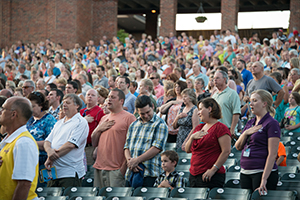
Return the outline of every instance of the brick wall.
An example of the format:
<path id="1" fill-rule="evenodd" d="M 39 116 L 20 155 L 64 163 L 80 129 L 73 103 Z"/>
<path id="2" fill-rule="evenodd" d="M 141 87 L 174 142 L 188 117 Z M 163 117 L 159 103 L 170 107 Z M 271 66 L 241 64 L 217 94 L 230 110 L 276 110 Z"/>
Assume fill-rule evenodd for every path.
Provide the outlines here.
<path id="1" fill-rule="evenodd" d="M 239 0 L 221 0 L 221 11 L 222 15 L 221 30 L 231 29 L 231 31 L 234 31 L 235 27 L 236 24 L 237 26 L 237 19 L 239 7 Z"/>
<path id="2" fill-rule="evenodd" d="M 290 0 L 290 21 L 289 28 L 290 32 L 294 31 L 291 29 L 294 27 L 296 27 L 299 32 L 300 30 L 300 0 Z"/>
<path id="3" fill-rule="evenodd" d="M 98 43 L 100 38 L 104 35 L 107 35 L 110 40 L 117 32 L 117 0 L 34 0 L 0 0 L 0 46 L 2 47 L 11 45 L 19 40 L 23 40 L 24 43 L 36 43 L 40 41 L 45 41 L 46 38 L 49 38 L 56 43 L 61 42 L 64 48 L 72 48 L 77 42 L 84 46 L 86 41 L 92 39 L 99 40 L 95 42 Z"/>
<path id="4" fill-rule="evenodd" d="M 159 35 L 164 36 L 168 36 L 170 32 L 174 32 L 172 33 L 176 34 L 175 26 L 177 10 L 177 0 L 161 0 L 160 3 L 160 11 L 161 25 L 159 29 Z"/>

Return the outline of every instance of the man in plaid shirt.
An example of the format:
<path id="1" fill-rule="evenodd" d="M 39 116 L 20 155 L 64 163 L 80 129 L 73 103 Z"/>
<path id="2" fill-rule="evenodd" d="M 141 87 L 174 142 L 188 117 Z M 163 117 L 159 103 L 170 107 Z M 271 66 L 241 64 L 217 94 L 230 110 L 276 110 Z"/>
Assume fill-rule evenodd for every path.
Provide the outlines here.
<path id="1" fill-rule="evenodd" d="M 168 135 L 168 130 L 167 126 L 164 121 L 155 114 L 153 110 L 153 105 L 149 96 L 144 95 L 137 98 L 135 104 L 136 110 L 140 117 L 134 122 L 130 126 L 128 130 L 126 142 L 124 147 L 125 155 L 127 162 L 128 169 L 125 178 L 128 182 L 130 177 L 133 172 L 138 172 L 142 170 L 139 164 L 142 164 L 146 167 L 143 171 L 143 187 L 152 187 L 154 183 L 156 178 L 162 173 L 161 165 L 161 161 L 159 153 L 164 150 Z"/>

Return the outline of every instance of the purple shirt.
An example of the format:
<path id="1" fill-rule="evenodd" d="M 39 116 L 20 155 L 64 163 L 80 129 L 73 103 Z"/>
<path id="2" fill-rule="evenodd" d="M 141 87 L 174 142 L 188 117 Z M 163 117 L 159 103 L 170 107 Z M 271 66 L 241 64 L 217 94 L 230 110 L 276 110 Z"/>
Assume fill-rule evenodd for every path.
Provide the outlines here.
<path id="1" fill-rule="evenodd" d="M 266 161 L 268 154 L 268 139 L 272 137 L 276 137 L 280 138 L 281 131 L 280 128 L 279 124 L 273 117 L 272 118 L 268 112 L 259 122 L 258 125 L 262 125 L 262 127 L 259 131 L 255 133 L 250 136 L 250 140 L 247 140 L 243 150 L 242 149 L 242 154 L 240 162 L 241 168 L 245 169 L 246 170 L 263 170 L 265 166 Z M 255 125 L 256 117 L 248 121 L 243 131 L 243 132 L 248 129 L 252 127 L 252 125 Z M 244 151 L 248 148 L 246 147 L 250 148 L 250 156 L 248 157 L 244 157 Z M 275 161 L 274 164 L 273 169 L 277 169 L 277 166 Z"/>

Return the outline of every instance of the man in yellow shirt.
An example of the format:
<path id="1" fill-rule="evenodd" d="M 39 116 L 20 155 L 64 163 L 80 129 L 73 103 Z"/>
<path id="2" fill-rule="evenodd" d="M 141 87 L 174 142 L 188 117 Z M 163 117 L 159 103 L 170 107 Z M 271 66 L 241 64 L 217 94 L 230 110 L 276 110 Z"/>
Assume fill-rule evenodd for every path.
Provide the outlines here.
<path id="1" fill-rule="evenodd" d="M 7 99 L 0 109 L 0 124 L 5 128 L 7 135 L 0 144 L 0 199 L 11 199 L 15 200 L 26 199 L 38 199 L 37 195 L 35 191 L 37 185 L 38 175 L 38 161 L 39 153 L 37 143 L 26 128 L 26 124 L 32 113 L 32 109 L 30 101 L 23 97 L 12 97 Z"/>

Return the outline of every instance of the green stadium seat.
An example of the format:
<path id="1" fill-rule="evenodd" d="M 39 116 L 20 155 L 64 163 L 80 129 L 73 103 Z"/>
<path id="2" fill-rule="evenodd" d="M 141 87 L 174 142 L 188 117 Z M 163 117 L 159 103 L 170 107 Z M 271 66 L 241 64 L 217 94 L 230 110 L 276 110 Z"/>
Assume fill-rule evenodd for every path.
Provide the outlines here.
<path id="1" fill-rule="evenodd" d="M 176 167 L 176 171 L 181 172 L 189 172 L 190 166 L 191 165 L 177 165 Z"/>
<path id="2" fill-rule="evenodd" d="M 232 166 L 238 165 L 237 164 L 237 159 L 233 158 L 228 158 L 224 164 L 222 165 L 226 167 L 226 169 L 228 169 Z"/>
<path id="3" fill-rule="evenodd" d="M 241 188 L 240 182 L 241 181 L 236 179 L 232 179 L 230 180 L 229 180 L 226 182 L 224 187 L 233 188 Z"/>
<path id="4" fill-rule="evenodd" d="M 181 152 L 177 152 L 179 157 L 179 159 L 183 159 L 183 158 L 187 159 L 191 159 L 192 153 Z"/>
<path id="5" fill-rule="evenodd" d="M 74 196 L 97 196 L 98 192 L 99 192 L 99 188 L 95 187 L 69 187 L 67 188 L 66 188 L 63 194 L 65 196 L 73 197 Z"/>
<path id="6" fill-rule="evenodd" d="M 45 197 L 39 197 L 39 200 L 68 200 L 68 197 L 64 196 L 49 196 Z"/>
<path id="7" fill-rule="evenodd" d="M 54 196 L 61 196 L 63 194 L 64 188 L 60 187 L 38 187 L 36 190 L 36 192 L 39 197 Z"/>
<path id="8" fill-rule="evenodd" d="M 189 200 L 186 198 L 151 198 L 148 200 Z"/>
<path id="9" fill-rule="evenodd" d="M 186 187 L 184 188 L 175 188 L 171 191 L 170 196 L 170 197 L 175 198 L 186 198 L 190 200 L 191 199 L 203 199 L 207 198 L 209 188 L 192 188 Z"/>
<path id="10" fill-rule="evenodd" d="M 208 197 L 210 199 L 227 199 L 244 200 L 249 200 L 251 195 L 251 190 L 246 189 L 234 188 L 214 188 L 210 190 Z"/>
<path id="11" fill-rule="evenodd" d="M 230 168 L 226 171 L 229 172 L 240 172 L 241 168 L 239 165 L 237 165 L 229 167 Z"/>
<path id="12" fill-rule="evenodd" d="M 123 197 L 117 197 L 112 196 L 108 197 L 104 200 L 144 200 L 144 198 L 142 197 L 133 197 L 131 196 L 127 197 L 129 196 Z"/>
<path id="13" fill-rule="evenodd" d="M 280 177 L 284 174 L 289 173 L 298 173 L 298 166 L 278 166 L 278 173 Z"/>
<path id="14" fill-rule="evenodd" d="M 287 159 L 286 162 L 287 166 L 300 166 L 300 162 L 296 159 Z"/>
<path id="15" fill-rule="evenodd" d="M 84 178 L 82 181 L 82 187 L 93 187 L 94 182 L 94 178 Z"/>
<path id="16" fill-rule="evenodd" d="M 174 150 L 175 152 L 176 148 L 176 143 L 166 143 L 165 148 L 167 150 Z"/>
<path id="17" fill-rule="evenodd" d="M 260 195 L 258 191 L 254 191 L 251 197 L 251 200 L 295 200 L 296 198 L 296 192 L 294 191 L 284 191 L 272 190 L 268 190 L 267 194 L 265 195 Z"/>
<path id="18" fill-rule="evenodd" d="M 293 159 L 297 159 L 298 155 L 298 153 L 289 153 L 291 154 L 287 155 L 287 160 Z"/>
<path id="19" fill-rule="evenodd" d="M 104 200 L 105 198 L 106 197 L 98 196 L 74 196 L 69 199 L 70 200 Z"/>
<path id="20" fill-rule="evenodd" d="M 145 197 L 146 200 L 147 200 L 153 197 L 164 198 L 168 197 L 169 193 L 169 189 L 167 188 L 162 188 L 146 187 L 139 187 L 135 189 L 132 196 L 140 196 Z"/>
<path id="21" fill-rule="evenodd" d="M 240 160 L 242 152 L 240 151 L 238 152 L 231 152 L 228 157 L 228 159 L 235 159 Z"/>
<path id="22" fill-rule="evenodd" d="M 297 191 L 297 194 L 296 195 L 299 200 L 300 198 L 300 182 L 296 182 L 282 181 L 278 181 L 276 190 L 287 191 Z"/>
<path id="23" fill-rule="evenodd" d="M 178 164 L 179 165 L 190 165 L 190 159 L 182 158 L 183 159 L 179 159 Z"/>
<path id="24" fill-rule="evenodd" d="M 282 175 L 280 180 L 282 181 L 295 182 L 300 182 L 300 173 L 287 173 Z"/>
<path id="25" fill-rule="evenodd" d="M 118 197 L 124 197 L 131 196 L 133 189 L 132 187 L 103 187 L 105 188 L 101 188 L 98 194 L 100 196 L 111 197 L 109 196 Z"/>
<path id="26" fill-rule="evenodd" d="M 225 183 L 230 180 L 240 180 L 240 172 L 226 172 L 226 174 Z"/>

